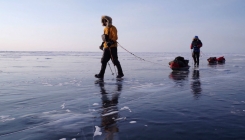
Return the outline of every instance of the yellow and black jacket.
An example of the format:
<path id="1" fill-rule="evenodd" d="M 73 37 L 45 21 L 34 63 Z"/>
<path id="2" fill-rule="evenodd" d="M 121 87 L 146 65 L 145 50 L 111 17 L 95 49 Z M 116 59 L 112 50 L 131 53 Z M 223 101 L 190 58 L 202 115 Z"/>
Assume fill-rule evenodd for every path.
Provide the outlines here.
<path id="1" fill-rule="evenodd" d="M 117 31 L 116 27 L 112 25 L 112 18 L 108 16 L 102 16 L 101 20 L 102 19 L 103 21 L 103 19 L 107 20 L 107 24 L 105 28 L 104 29 L 104 34 L 109 36 L 109 40 L 114 43 L 109 47 L 117 47 L 117 41 L 118 37 L 117 35 Z M 106 47 L 107 49 L 108 47 L 106 42 L 105 41 L 103 45 L 105 50 Z"/>

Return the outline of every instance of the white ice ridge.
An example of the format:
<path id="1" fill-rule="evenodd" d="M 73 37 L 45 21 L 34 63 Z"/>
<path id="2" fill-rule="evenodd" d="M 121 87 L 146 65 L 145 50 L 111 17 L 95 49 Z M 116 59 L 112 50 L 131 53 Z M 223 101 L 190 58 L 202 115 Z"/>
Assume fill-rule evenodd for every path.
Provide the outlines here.
<path id="1" fill-rule="evenodd" d="M 98 103 L 95 103 L 93 104 L 94 106 L 99 105 Z"/>
<path id="2" fill-rule="evenodd" d="M 225 69 L 215 69 L 218 71 L 229 71 L 231 70 Z"/>
<path id="3" fill-rule="evenodd" d="M 65 104 L 64 102 L 61 106 L 62 110 L 63 109 L 65 108 Z"/>
<path id="4" fill-rule="evenodd" d="M 129 110 L 129 112 L 132 112 L 129 107 L 125 106 L 122 108 L 120 109 L 123 110 Z"/>
<path id="5" fill-rule="evenodd" d="M 91 111 L 95 112 L 97 110 L 93 109 L 89 109 L 90 113 Z"/>
<path id="6" fill-rule="evenodd" d="M 15 118 L 10 118 L 9 115 L 5 115 L 7 116 L 0 116 L 0 121 L 3 122 L 15 120 Z"/>
<path id="7" fill-rule="evenodd" d="M 56 110 L 52 110 L 54 111 L 43 112 L 43 114 L 48 114 L 58 112 Z"/>
<path id="8" fill-rule="evenodd" d="M 96 129 L 94 133 L 94 137 L 98 135 L 101 135 L 103 133 L 99 131 L 101 131 L 101 128 L 97 126 L 95 126 L 95 130 Z"/>
<path id="9" fill-rule="evenodd" d="M 101 115 L 104 116 L 108 116 L 112 114 L 118 113 L 120 111 L 112 111 L 112 112 Z"/>
<path id="10" fill-rule="evenodd" d="M 136 121 L 131 121 L 128 123 L 136 123 Z"/>
<path id="11" fill-rule="evenodd" d="M 121 117 L 123 118 L 116 118 L 118 119 L 113 118 L 117 121 L 120 120 L 122 120 L 124 119 L 125 121 L 126 117 Z"/>
<path id="12" fill-rule="evenodd" d="M 62 140 L 66 140 L 66 138 L 61 138 L 63 139 L 59 139 Z M 76 138 L 71 139 L 74 140 L 76 140 Z"/>

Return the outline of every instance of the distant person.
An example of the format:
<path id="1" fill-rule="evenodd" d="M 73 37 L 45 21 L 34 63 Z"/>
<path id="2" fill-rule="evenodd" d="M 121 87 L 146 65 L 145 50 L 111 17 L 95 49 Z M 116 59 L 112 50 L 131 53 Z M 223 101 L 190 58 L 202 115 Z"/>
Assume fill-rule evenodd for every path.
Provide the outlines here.
<path id="1" fill-rule="evenodd" d="M 119 60 L 118 62 L 117 47 L 117 41 L 118 37 L 117 35 L 117 31 L 116 27 L 112 25 L 112 18 L 108 16 L 102 16 L 101 21 L 102 22 L 102 26 L 105 26 L 104 30 L 104 34 L 102 35 L 102 39 L 103 41 L 100 47 L 101 50 L 103 50 L 103 55 L 101 59 L 101 63 L 102 63 L 100 72 L 98 73 L 100 74 L 95 74 L 95 77 L 98 78 L 103 79 L 104 77 L 105 69 L 106 71 L 107 62 L 111 59 L 114 65 L 116 65 L 118 72 L 117 78 L 121 78 L 124 76 Z"/>
<path id="2" fill-rule="evenodd" d="M 193 49 L 192 55 L 194 62 L 194 66 L 197 66 L 198 68 L 199 64 L 200 50 L 201 46 L 202 48 L 202 43 L 200 39 L 197 37 L 199 36 L 195 36 L 193 39 L 192 43 L 191 44 L 190 49 Z"/>

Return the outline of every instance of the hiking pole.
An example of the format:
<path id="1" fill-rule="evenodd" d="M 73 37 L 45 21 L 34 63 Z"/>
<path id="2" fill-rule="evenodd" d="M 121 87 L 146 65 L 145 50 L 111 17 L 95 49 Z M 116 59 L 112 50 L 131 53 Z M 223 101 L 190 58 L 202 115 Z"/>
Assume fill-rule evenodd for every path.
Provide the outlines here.
<path id="1" fill-rule="evenodd" d="M 108 65 L 112 73 L 113 76 L 114 74 L 110 66 L 109 62 L 108 61 Z"/>
<path id="2" fill-rule="evenodd" d="M 117 70 L 116 72 L 114 61 L 111 51 L 110 47 L 108 47 L 110 52 L 111 58 L 112 63 L 114 64 L 114 69 L 117 76 Z"/>

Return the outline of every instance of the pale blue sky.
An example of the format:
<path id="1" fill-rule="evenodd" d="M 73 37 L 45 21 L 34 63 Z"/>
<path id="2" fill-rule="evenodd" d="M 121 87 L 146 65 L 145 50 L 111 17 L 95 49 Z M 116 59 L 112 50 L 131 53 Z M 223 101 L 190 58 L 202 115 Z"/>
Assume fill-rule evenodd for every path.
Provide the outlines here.
<path id="1" fill-rule="evenodd" d="M 118 28 L 118 42 L 130 51 L 137 52 L 190 52 L 189 47 L 193 37 L 198 34 L 203 43 L 202 52 L 222 52 L 226 53 L 233 52 L 245 53 L 245 0 L 133 0 L 113 1 L 101 0 L 38 0 L 0 0 L 0 51 L 87 51 L 91 52 L 100 51 L 98 47 L 101 43 L 101 34 L 104 32 L 100 22 L 101 15 L 108 15 L 112 17 L 113 23 Z M 119 52 L 124 52 L 120 48 Z"/>

